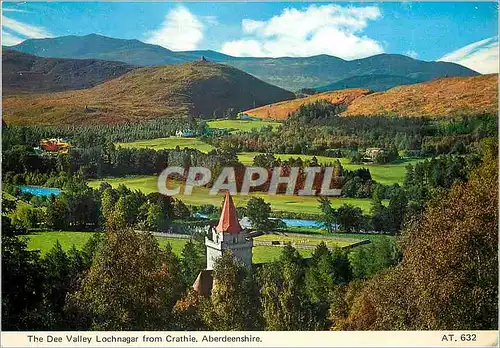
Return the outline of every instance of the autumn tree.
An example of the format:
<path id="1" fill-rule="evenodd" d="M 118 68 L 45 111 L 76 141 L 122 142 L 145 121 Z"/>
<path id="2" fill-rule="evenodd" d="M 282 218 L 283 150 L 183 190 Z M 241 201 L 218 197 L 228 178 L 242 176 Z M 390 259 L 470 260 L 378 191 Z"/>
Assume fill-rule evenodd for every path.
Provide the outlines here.
<path id="1" fill-rule="evenodd" d="M 178 301 L 173 308 L 174 325 L 175 325 L 174 329 L 181 331 L 189 331 L 206 330 L 208 329 L 203 318 L 203 314 L 210 311 L 211 307 L 209 304 L 210 300 L 197 293 L 194 289 L 190 289 L 186 295 Z"/>
<path id="2" fill-rule="evenodd" d="M 443 192 L 432 199 L 421 219 L 408 227 L 403 243 L 403 260 L 401 264 L 377 275 L 368 283 L 354 302 L 345 328 L 356 330 L 487 330 L 498 329 L 498 160 L 496 143 L 489 143 L 483 158 L 483 164 L 471 173 L 468 183 L 455 183 L 449 192 Z"/>
<path id="3" fill-rule="evenodd" d="M 251 222 L 254 229 L 261 231 L 265 231 L 271 228 L 271 222 L 269 218 L 271 211 L 271 207 L 270 203 L 266 203 L 263 198 L 255 197 L 251 197 L 247 204 L 247 215 Z"/>
<path id="4" fill-rule="evenodd" d="M 213 287 L 211 297 L 211 304 L 209 309 L 205 311 L 204 319 L 210 329 L 222 331 L 234 330 L 238 331 L 249 330 L 258 330 L 261 321 L 258 315 L 258 309 L 259 307 L 257 286 L 250 268 L 232 255 L 232 252 L 223 253 L 223 256 L 216 260 L 213 272 Z"/>
<path id="5" fill-rule="evenodd" d="M 162 329 L 166 330 L 173 327 L 172 308 L 185 290 L 183 282 L 179 281 L 180 265 L 178 258 L 172 253 L 171 248 L 161 249 L 156 240 L 150 233 L 136 232 L 130 229 L 123 229 L 107 232 L 87 275 L 83 279 L 78 290 L 69 297 L 68 310 L 79 309 L 80 321 L 87 320 L 90 327 L 95 330 L 155 330 Z"/>
<path id="6" fill-rule="evenodd" d="M 289 245 L 283 248 L 281 257 L 277 261 L 263 265 L 259 272 L 259 280 L 262 314 L 264 321 L 264 326 L 266 330 L 278 331 L 295 330 L 314 330 L 322 327 L 322 323 L 318 323 L 317 317 L 314 312 L 314 308 L 305 289 L 305 269 L 304 260 L 297 251 Z"/>

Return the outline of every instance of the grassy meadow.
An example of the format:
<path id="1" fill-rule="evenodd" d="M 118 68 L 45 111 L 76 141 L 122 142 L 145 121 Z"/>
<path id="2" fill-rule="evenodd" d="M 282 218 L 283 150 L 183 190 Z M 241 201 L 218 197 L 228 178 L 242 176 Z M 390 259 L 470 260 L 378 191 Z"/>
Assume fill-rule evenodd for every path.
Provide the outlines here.
<path id="1" fill-rule="evenodd" d="M 319 214 L 317 198 L 312 196 L 295 196 L 279 195 L 271 196 L 266 193 L 253 193 L 247 196 L 234 196 L 236 206 L 245 206 L 251 196 L 261 197 L 271 204 L 273 211 L 284 211 L 298 213 Z M 347 158 L 338 158 L 346 170 L 354 170 L 360 168 L 368 168 L 374 180 L 381 183 L 389 185 L 394 183 L 403 184 L 407 164 L 416 164 L 420 159 L 403 159 L 397 163 L 384 165 L 370 164 L 363 165 L 351 164 Z M 182 148 L 194 148 L 206 153 L 214 147 L 196 138 L 168 137 L 124 143 L 116 143 L 117 146 L 132 148 L 173 149 L 178 146 Z M 90 181 L 89 186 L 98 187 L 101 182 L 107 182 L 116 187 L 121 183 L 134 190 L 139 190 L 145 193 L 158 192 L 157 183 L 157 176 L 132 176 L 128 177 L 103 179 Z M 280 124 L 276 122 L 221 119 L 208 121 L 209 127 L 234 129 L 249 131 L 256 125 L 260 127 L 271 124 L 274 128 Z M 209 195 L 209 189 L 196 187 L 191 195 L 176 195 L 187 204 L 196 205 L 211 204 L 219 206 L 223 198 L 223 194 Z M 345 203 L 360 207 L 364 213 L 368 213 L 371 205 L 370 199 L 343 198 L 331 198 L 332 206 L 337 208 Z M 260 152 L 243 152 L 238 155 L 239 161 L 246 165 L 252 165 L 254 157 Z M 300 157 L 304 161 L 312 159 L 313 155 L 275 154 L 275 156 L 283 160 Z M 319 163 L 326 164 L 334 162 L 337 158 L 322 156 L 316 156 Z M 175 187 L 173 183 L 171 187 Z"/>
<path id="2" fill-rule="evenodd" d="M 360 168 L 368 168 L 374 180 L 381 183 L 386 184 L 403 183 L 407 165 L 417 163 L 421 159 L 403 159 L 397 163 L 384 165 L 372 164 L 351 164 L 347 158 L 338 158 L 346 170 L 354 170 Z M 178 146 L 181 148 L 194 148 L 206 153 L 214 148 L 210 145 L 196 138 L 169 137 L 167 138 L 161 138 L 124 143 L 116 143 L 116 146 L 120 146 L 126 148 L 151 148 L 156 150 L 165 149 L 173 149 Z M 260 152 L 244 152 L 237 155 L 239 161 L 246 165 L 251 165 L 255 156 Z M 312 155 L 292 154 L 275 154 L 276 157 L 285 160 L 292 157 L 295 158 L 299 157 L 304 161 L 309 160 L 313 157 Z M 334 162 L 337 158 L 322 156 L 316 156 L 319 163 L 326 164 Z M 209 121 L 212 122 L 244 122 L 237 120 L 221 120 L 219 121 Z M 259 121 L 245 121 L 248 122 L 261 122 Z M 267 122 L 262 121 L 262 123 L 271 123 Z"/>
<path id="3" fill-rule="evenodd" d="M 114 145 L 126 148 L 150 148 L 155 150 L 168 149 L 174 149 L 178 146 L 181 148 L 192 148 L 197 149 L 202 152 L 207 153 L 214 148 L 210 145 L 196 138 L 180 137 L 167 137 L 165 138 L 160 138 L 130 142 L 126 143 L 117 143 Z"/>
<path id="4" fill-rule="evenodd" d="M 422 160 L 420 159 L 405 159 L 401 160 L 397 163 L 381 165 L 377 164 L 351 164 L 349 158 L 335 158 L 324 156 L 316 156 L 316 158 L 320 164 L 330 164 L 338 159 L 346 170 L 353 170 L 361 168 L 365 168 L 369 169 L 373 179 L 383 184 L 392 184 L 396 183 L 403 184 L 406 169 L 405 167 L 409 164 L 413 165 Z M 238 155 L 239 161 L 246 165 L 252 165 L 254 157 L 261 153 L 257 152 L 244 152 L 239 154 Z M 296 158 L 300 157 L 304 161 L 312 159 L 313 155 L 293 154 L 274 154 L 275 157 L 284 160 L 291 158 Z"/>
<path id="5" fill-rule="evenodd" d="M 233 196 L 233 201 L 237 207 L 246 206 L 247 201 L 253 196 L 260 197 L 270 203 L 273 211 L 283 211 L 301 213 L 319 214 L 317 197 L 313 196 L 306 196 L 272 195 L 262 192 L 245 195 L 237 195 Z M 112 178 L 89 181 L 89 187 L 98 188 L 101 182 L 107 182 L 114 187 L 123 184 L 133 190 L 139 190 L 147 194 L 153 192 L 158 192 L 157 183 L 157 176 L 130 176 L 132 177 Z M 184 195 L 180 194 L 173 197 L 181 199 L 186 204 L 199 206 L 205 204 L 212 204 L 216 206 L 220 206 L 223 200 L 224 194 L 210 195 L 208 188 L 202 187 L 194 187 L 192 195 Z M 368 213 L 371 206 L 371 199 L 343 198 L 331 198 L 332 206 L 336 209 L 345 203 L 360 207 L 364 213 Z M 174 183 L 168 183 L 169 188 L 175 187 Z M 180 184 L 181 188 L 182 193 L 182 184 Z"/>
<path id="6" fill-rule="evenodd" d="M 79 251 L 85 244 L 91 236 L 92 232 L 53 231 L 52 231 L 50 232 L 41 232 L 32 234 L 21 238 L 28 238 L 28 248 L 32 250 L 39 250 L 42 256 L 48 253 L 58 240 L 64 250 L 67 251 L 74 245 Z M 273 235 L 259 237 L 255 240 L 277 240 L 294 243 L 297 245 L 304 245 L 313 246 L 325 241 L 329 247 L 337 246 L 342 247 L 356 242 L 356 240 L 346 239 L 325 239 L 314 237 L 308 237 L 304 238 Z M 269 262 L 279 257 L 281 253 L 282 247 L 278 246 L 265 246 L 259 245 L 253 247 L 253 263 Z M 156 237 L 160 246 L 164 247 L 168 242 L 171 246 L 173 251 L 177 256 L 181 256 L 181 251 L 188 239 L 184 239 L 164 237 Z M 307 257 L 311 255 L 314 249 L 303 249 L 299 248 L 298 251 L 302 256 Z M 307 239 L 307 243 L 302 242 Z"/>
<path id="7" fill-rule="evenodd" d="M 359 240 L 347 238 L 322 238 L 318 236 L 305 235 L 301 236 L 295 235 L 269 234 L 266 234 L 261 236 L 254 238 L 255 241 L 260 242 L 265 242 L 278 241 L 282 243 L 290 243 L 297 246 L 315 246 L 323 242 L 329 247 L 344 247 L 350 245 L 359 241 Z"/>
<path id="8" fill-rule="evenodd" d="M 249 132 L 253 129 L 258 130 L 263 127 L 272 126 L 274 131 L 279 126 L 282 124 L 278 122 L 273 122 L 261 120 L 237 120 L 221 119 L 209 121 L 208 120 L 207 124 L 210 128 L 214 128 L 227 129 L 231 132 L 239 132 L 237 131 L 245 132 Z"/>

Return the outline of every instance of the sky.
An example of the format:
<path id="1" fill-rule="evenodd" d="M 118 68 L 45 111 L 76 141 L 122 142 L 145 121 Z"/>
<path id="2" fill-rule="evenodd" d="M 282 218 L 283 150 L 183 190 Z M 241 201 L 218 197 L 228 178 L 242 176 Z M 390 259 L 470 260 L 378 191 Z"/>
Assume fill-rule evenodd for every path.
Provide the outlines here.
<path id="1" fill-rule="evenodd" d="M 117 38 L 140 40 L 147 43 L 156 44 L 175 51 L 209 49 L 235 56 L 272 57 L 292 56 L 296 57 L 328 54 L 349 60 L 362 58 L 381 53 L 403 54 L 418 59 L 429 61 L 441 60 L 461 64 L 482 73 L 498 72 L 498 4 L 494 2 L 395 2 L 388 3 L 348 2 L 242 2 L 230 3 L 162 2 L 158 3 L 108 2 L 65 3 L 47 2 L 4 2 L 2 8 L 2 45 L 13 45 L 30 38 L 41 38 L 71 35 L 85 35 L 94 33 Z"/>

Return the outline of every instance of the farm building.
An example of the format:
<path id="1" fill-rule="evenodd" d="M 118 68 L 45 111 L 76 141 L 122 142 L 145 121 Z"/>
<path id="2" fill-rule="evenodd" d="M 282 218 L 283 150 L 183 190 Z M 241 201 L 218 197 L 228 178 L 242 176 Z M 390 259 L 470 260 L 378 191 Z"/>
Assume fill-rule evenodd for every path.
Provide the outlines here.
<path id="1" fill-rule="evenodd" d="M 388 153 L 389 152 L 387 149 L 381 148 L 368 148 L 365 150 L 364 157 L 365 158 L 371 160 L 375 160 L 376 156 L 380 154 Z"/>
<path id="2" fill-rule="evenodd" d="M 193 137 L 194 135 L 194 131 L 189 129 L 185 130 L 179 130 L 176 132 L 176 136 L 181 137 Z"/>
<path id="3" fill-rule="evenodd" d="M 43 151 L 48 152 L 52 152 L 67 153 L 71 145 L 68 140 L 60 138 L 52 138 L 50 139 L 42 139 L 40 142 L 40 147 Z"/>

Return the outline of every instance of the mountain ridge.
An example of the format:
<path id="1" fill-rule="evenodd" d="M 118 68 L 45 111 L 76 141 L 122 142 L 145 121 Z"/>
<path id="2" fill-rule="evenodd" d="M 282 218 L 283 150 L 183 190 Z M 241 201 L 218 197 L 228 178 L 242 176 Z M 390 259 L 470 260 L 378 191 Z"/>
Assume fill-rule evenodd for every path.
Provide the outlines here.
<path id="1" fill-rule="evenodd" d="M 83 89 L 93 87 L 103 82 L 120 76 L 138 67 L 126 63 L 92 59 L 48 58 L 39 57 L 34 55 L 11 50 L 4 50 L 2 56 L 2 93 L 4 96 L 9 95 L 27 93 L 59 92 L 61 91 Z"/>
<path id="2" fill-rule="evenodd" d="M 203 50 L 175 52 L 158 45 L 147 44 L 135 39 L 117 39 L 95 34 L 91 34 L 84 36 L 68 36 L 46 39 L 30 39 L 8 48 L 45 57 L 76 58 L 92 58 L 125 62 L 132 65 L 147 66 L 174 64 L 198 60 L 201 54 L 211 61 L 228 64 L 246 72 L 264 81 L 288 90 L 296 91 L 302 88 L 313 88 L 319 86 L 324 86 L 353 76 L 372 75 L 392 75 L 423 80 L 427 81 L 438 77 L 453 76 L 474 76 L 479 74 L 472 70 L 454 63 L 421 61 L 399 54 L 381 54 L 369 57 L 349 61 L 336 57 L 323 54 L 310 57 L 282 57 L 278 58 L 252 57 L 235 57 L 211 50 Z"/>
<path id="3" fill-rule="evenodd" d="M 377 92 L 389 89 L 395 86 L 412 84 L 424 82 L 424 81 L 403 76 L 385 75 L 364 75 L 360 76 L 353 76 L 327 85 L 314 88 L 317 92 L 324 92 L 354 88 L 365 88 Z"/>

